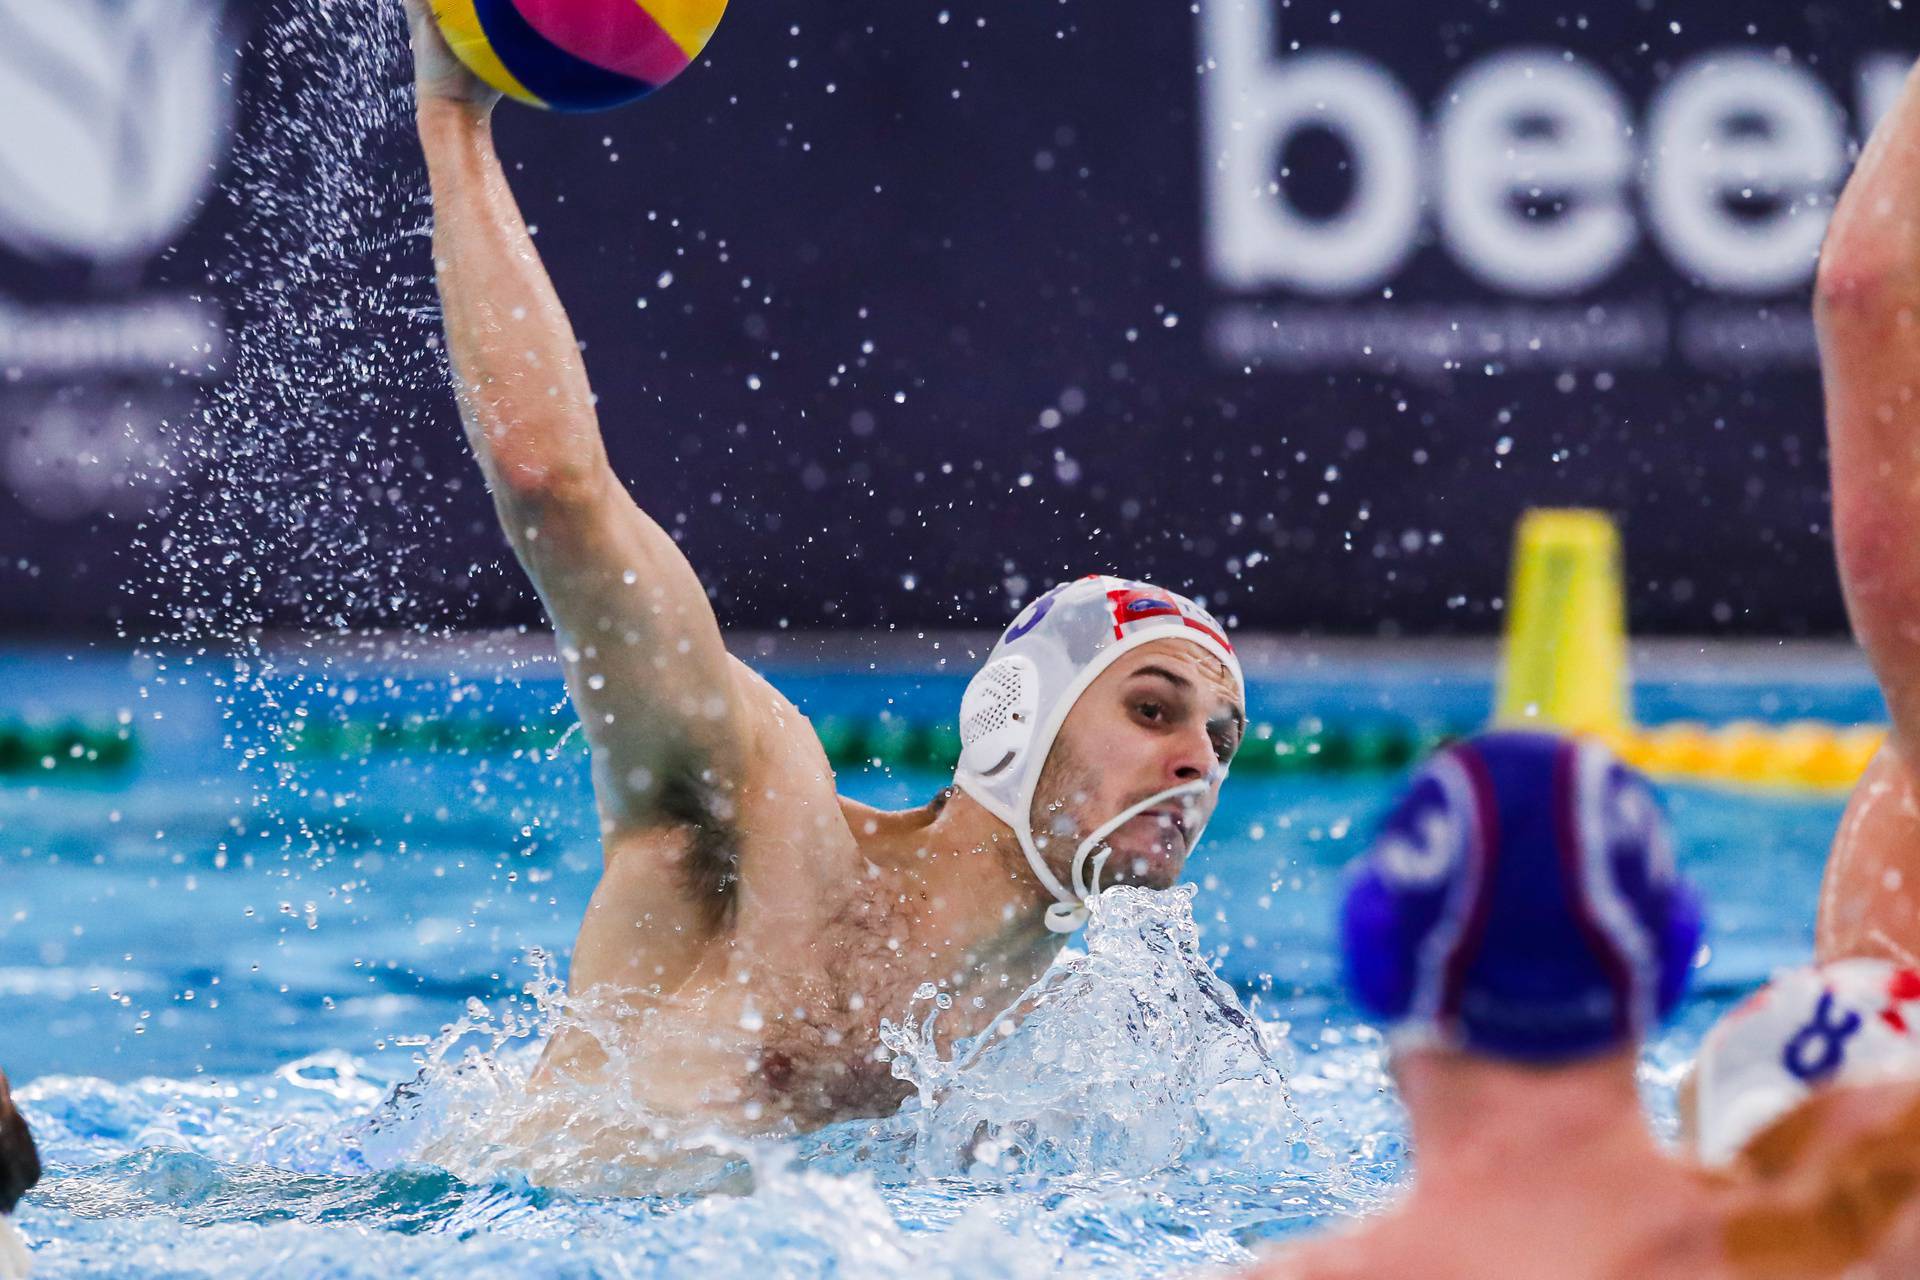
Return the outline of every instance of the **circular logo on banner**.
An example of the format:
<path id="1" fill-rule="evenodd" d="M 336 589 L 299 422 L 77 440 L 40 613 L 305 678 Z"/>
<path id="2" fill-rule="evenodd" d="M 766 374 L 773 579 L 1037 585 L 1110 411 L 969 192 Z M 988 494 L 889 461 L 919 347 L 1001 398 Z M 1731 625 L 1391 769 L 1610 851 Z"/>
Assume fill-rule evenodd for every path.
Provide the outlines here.
<path id="1" fill-rule="evenodd" d="M 97 262 L 135 261 L 165 247 L 192 218 L 211 184 L 232 123 L 234 51 L 222 37 L 222 0 L 0 0 L 0 101 L 7 104 L 6 128 L 0 128 L 0 245 L 30 256 L 73 255 Z"/>
<path id="2" fill-rule="evenodd" d="M 131 393 L 98 390 L 12 403 L 8 421 L 0 422 L 0 478 L 20 506 L 46 521 L 71 521 L 107 511 L 130 515 L 149 511 L 157 494 L 168 488 L 179 469 L 177 451 L 161 423 L 192 410 L 192 394 L 180 389 Z"/>

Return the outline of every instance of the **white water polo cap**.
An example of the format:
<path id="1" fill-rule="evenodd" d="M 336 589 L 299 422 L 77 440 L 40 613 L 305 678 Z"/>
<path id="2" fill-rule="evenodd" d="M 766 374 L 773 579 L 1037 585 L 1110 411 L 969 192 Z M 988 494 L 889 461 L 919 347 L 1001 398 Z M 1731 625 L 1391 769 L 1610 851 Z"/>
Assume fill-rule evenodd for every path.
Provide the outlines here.
<path id="1" fill-rule="evenodd" d="M 1224 764 L 1206 779 L 1189 782 L 1147 797 L 1106 821 L 1079 843 L 1066 885 L 1050 869 L 1032 833 L 1031 812 L 1043 765 L 1072 707 L 1103 670 L 1127 652 L 1155 640 L 1178 639 L 1197 645 L 1226 665 L 1243 706 L 1246 688 L 1240 664 L 1221 624 L 1199 604 L 1174 592 L 1136 581 L 1093 575 L 1057 586 L 1030 603 L 1009 625 L 965 690 L 960 708 L 961 753 L 954 784 L 1012 828 L 1035 875 L 1057 900 L 1047 911 L 1047 924 L 1055 932 L 1073 932 L 1085 923 L 1108 853 L 1100 844 L 1127 821 L 1170 800 L 1196 806 L 1225 771 Z M 1191 827 L 1187 852 L 1200 840 L 1202 824 Z"/>
<path id="2" fill-rule="evenodd" d="M 1696 1150 L 1703 1163 L 1721 1165 L 1731 1162 L 1748 1141 L 1816 1092 L 1829 1086 L 1920 1079 L 1920 972 L 1877 959 L 1855 958 L 1786 971 L 1720 1020 L 1703 1039 L 1696 1065 Z"/>

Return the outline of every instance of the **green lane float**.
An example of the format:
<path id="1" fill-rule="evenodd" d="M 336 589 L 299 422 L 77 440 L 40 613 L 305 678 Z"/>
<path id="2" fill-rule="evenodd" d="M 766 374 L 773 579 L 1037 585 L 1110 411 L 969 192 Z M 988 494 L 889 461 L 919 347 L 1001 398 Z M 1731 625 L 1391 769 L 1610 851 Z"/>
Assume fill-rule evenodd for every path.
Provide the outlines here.
<path id="1" fill-rule="evenodd" d="M 1659 777 L 1723 785 L 1836 792 L 1853 786 L 1885 738 L 1885 726 L 1797 722 L 1780 726 L 1742 720 L 1719 726 L 1684 721 L 1646 727 L 1632 721 L 1621 540 L 1610 516 L 1585 509 L 1528 511 L 1517 532 L 1493 722 L 1511 727 L 1544 726 L 1595 734 L 1610 743 L 1625 760 Z M 1342 718 L 1267 719 L 1252 724 L 1233 764 L 1235 775 L 1379 775 L 1405 769 L 1445 742 L 1477 732 L 1481 726 L 1362 711 Z M 584 751 L 585 743 L 574 720 L 559 715 L 526 721 L 411 713 L 372 719 L 311 718 L 287 726 L 286 744 L 297 752 L 346 759 L 382 752 L 455 753 Z M 889 710 L 873 716 L 822 714 L 811 722 L 832 766 L 951 772 L 960 752 L 957 728 L 950 720 L 914 720 Z M 0 769 L 40 760 L 45 750 L 0 737 Z"/>
<path id="2" fill-rule="evenodd" d="M 373 719 L 305 718 L 286 726 L 285 747 L 305 756 L 345 759 L 382 754 L 441 754 L 544 753 L 585 748 L 574 720 L 557 716 L 525 721 L 458 717 L 442 719 L 413 713 Z M 1252 725 L 1233 766 L 1237 774 L 1282 775 L 1386 772 L 1405 768 L 1437 744 L 1470 731 L 1470 727 L 1377 716 L 1342 723 L 1310 716 L 1289 722 L 1262 721 Z M 957 728 L 949 721 L 923 721 L 888 712 L 869 717 L 823 713 L 811 721 L 828 761 L 836 768 L 876 767 L 946 772 L 953 769 L 961 749 Z"/>
<path id="3" fill-rule="evenodd" d="M 1786 724 L 1673 722 L 1656 726 L 1623 725 L 1599 731 L 1625 759 L 1658 776 L 1761 787 L 1833 790 L 1852 786 L 1885 736 L 1884 728 L 1803 721 Z M 1401 771 L 1449 740 L 1472 733 L 1474 726 L 1371 715 L 1344 722 L 1309 716 L 1292 721 L 1261 721 L 1253 724 L 1232 766 L 1235 776 L 1374 775 Z M 575 721 L 559 717 L 515 721 L 407 716 L 383 720 L 302 719 L 286 729 L 285 748 L 310 758 L 363 759 L 378 755 L 583 755 L 586 742 Z M 948 772 L 958 758 L 959 738 L 952 724 L 910 720 L 894 714 L 866 718 L 831 713 L 812 720 L 827 759 L 837 769 L 880 768 Z M 0 726 L 0 773 L 38 770 L 49 755 L 67 763 L 75 734 L 25 740 Z M 89 738 L 83 748 L 88 763 L 122 763 L 133 755 L 130 740 Z"/>
<path id="4" fill-rule="evenodd" d="M 0 776 L 62 774 L 119 769 L 132 762 L 137 753 L 132 727 L 112 720 L 69 718 L 58 720 L 0 719 Z"/>

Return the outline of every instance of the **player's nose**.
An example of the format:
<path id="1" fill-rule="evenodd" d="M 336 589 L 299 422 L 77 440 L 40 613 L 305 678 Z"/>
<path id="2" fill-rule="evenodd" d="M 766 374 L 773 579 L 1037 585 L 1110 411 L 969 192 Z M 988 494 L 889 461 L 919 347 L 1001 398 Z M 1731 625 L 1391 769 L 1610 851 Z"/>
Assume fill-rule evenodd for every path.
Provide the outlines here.
<path id="1" fill-rule="evenodd" d="M 1164 760 L 1170 785 L 1205 780 L 1216 763 L 1212 739 L 1204 723 L 1195 723 L 1170 736 Z"/>

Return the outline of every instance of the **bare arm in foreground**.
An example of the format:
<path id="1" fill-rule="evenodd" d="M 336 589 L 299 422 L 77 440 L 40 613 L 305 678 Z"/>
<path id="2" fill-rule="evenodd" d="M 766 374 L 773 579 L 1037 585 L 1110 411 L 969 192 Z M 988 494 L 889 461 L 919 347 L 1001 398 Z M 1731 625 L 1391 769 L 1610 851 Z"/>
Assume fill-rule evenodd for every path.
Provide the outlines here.
<path id="1" fill-rule="evenodd" d="M 1884 692 L 1893 719 L 1889 739 L 1854 792 L 1834 843 L 1821 895 L 1817 949 L 1821 959 L 1873 954 L 1911 965 L 1920 962 L 1920 794 L 1914 767 L 1920 763 L 1920 75 L 1911 75 L 1895 106 L 1874 132 L 1836 210 L 1820 263 L 1815 305 L 1826 397 L 1835 539 L 1850 621 Z"/>
<path id="2" fill-rule="evenodd" d="M 813 777 L 794 780 L 792 738 L 817 754 L 817 744 L 788 703 L 728 653 L 702 584 L 670 536 L 638 506 L 610 467 L 579 345 L 520 214 L 493 146 L 491 112 L 497 98 L 450 54 L 421 0 L 408 0 L 419 91 L 418 126 L 434 199 L 433 253 L 460 413 L 504 529 L 554 623 L 570 694 L 590 744 L 606 863 L 573 958 L 575 987 L 611 980 L 672 981 L 687 970 L 737 907 L 735 888 L 754 852 L 737 838 L 740 797 L 779 785 L 804 792 Z M 778 733 L 783 718 L 800 732 Z"/>

